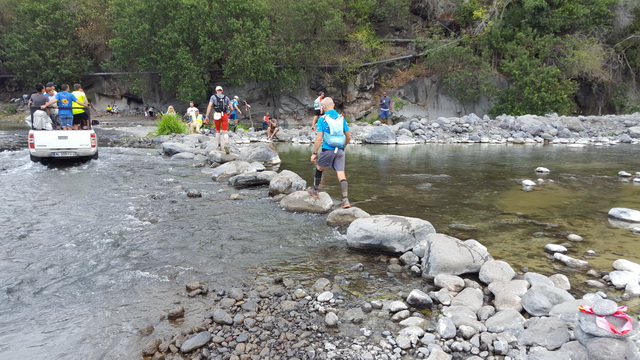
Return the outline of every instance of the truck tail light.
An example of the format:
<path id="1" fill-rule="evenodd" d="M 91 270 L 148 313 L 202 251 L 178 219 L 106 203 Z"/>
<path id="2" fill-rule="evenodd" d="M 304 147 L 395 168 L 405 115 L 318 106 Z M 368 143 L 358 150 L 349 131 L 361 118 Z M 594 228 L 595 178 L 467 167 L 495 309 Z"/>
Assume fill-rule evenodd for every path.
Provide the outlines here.
<path id="1" fill-rule="evenodd" d="M 28 140 L 29 148 L 31 149 L 35 149 L 34 134 L 29 134 Z"/>
<path id="2" fill-rule="evenodd" d="M 91 136 L 91 148 L 96 148 L 97 144 L 96 135 L 97 134 L 93 133 L 89 136 Z"/>

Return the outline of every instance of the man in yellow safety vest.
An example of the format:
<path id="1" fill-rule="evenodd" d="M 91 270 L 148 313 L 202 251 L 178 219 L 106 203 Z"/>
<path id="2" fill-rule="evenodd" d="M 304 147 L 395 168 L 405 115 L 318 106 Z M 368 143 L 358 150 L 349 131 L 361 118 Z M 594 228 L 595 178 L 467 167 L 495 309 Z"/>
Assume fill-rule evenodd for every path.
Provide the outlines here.
<path id="1" fill-rule="evenodd" d="M 73 129 L 75 130 L 82 129 L 88 126 L 89 115 L 82 105 L 77 102 L 72 102 L 73 122 Z M 74 91 L 72 93 L 79 101 L 88 104 L 87 97 L 82 88 L 80 84 L 76 83 L 73 87 L 74 87 Z"/>
<path id="2" fill-rule="evenodd" d="M 196 107 L 195 109 L 189 120 L 189 126 L 190 134 L 193 134 L 200 133 L 200 129 L 203 123 L 203 118 L 198 109 Z"/>

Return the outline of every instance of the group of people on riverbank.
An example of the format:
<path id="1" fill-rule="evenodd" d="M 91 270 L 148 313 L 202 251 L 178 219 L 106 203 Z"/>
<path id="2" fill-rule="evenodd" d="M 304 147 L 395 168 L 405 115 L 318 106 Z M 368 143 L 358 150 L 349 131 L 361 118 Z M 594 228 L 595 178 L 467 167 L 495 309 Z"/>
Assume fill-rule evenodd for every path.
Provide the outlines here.
<path id="1" fill-rule="evenodd" d="M 35 84 L 35 90 L 37 91 L 30 96 L 28 104 L 30 109 L 31 119 L 31 128 L 39 130 L 76 130 L 90 128 L 90 118 L 88 108 L 91 106 L 84 91 L 79 83 L 74 84 L 73 88 L 73 92 L 69 92 L 70 89 L 68 84 L 61 84 L 59 93 L 56 90 L 57 85 L 49 81 L 46 85 L 39 83 Z"/>
<path id="2" fill-rule="evenodd" d="M 316 132 L 316 136 L 310 160 L 315 166 L 313 184 L 307 191 L 311 197 L 319 197 L 319 191 L 324 171 L 331 168 L 335 170 L 340 186 L 342 198 L 342 208 L 349 208 L 348 189 L 348 182 L 346 176 L 346 163 L 345 150 L 351 139 L 349 128 L 346 118 L 335 110 L 335 103 L 331 97 L 326 97 L 324 92 L 319 92 L 313 104 L 314 116 L 312 123 L 312 130 Z M 215 92 L 210 98 L 205 115 L 200 114 L 199 110 L 191 100 L 184 116 L 189 126 L 190 134 L 200 133 L 203 124 L 208 124 L 212 116 L 215 127 L 215 140 L 218 148 L 223 149 L 227 155 L 230 151 L 228 131 L 231 123 L 234 133 L 238 125 L 238 114 L 242 114 L 239 105 L 239 96 L 234 96 L 233 100 L 224 95 L 222 86 L 216 86 Z M 262 130 L 267 130 L 267 141 L 272 141 L 279 129 L 276 121 L 268 111 L 262 120 Z M 388 123 L 392 108 L 392 101 L 384 91 L 379 101 L 380 111 L 379 116 L 381 120 Z M 175 114 L 174 106 L 169 106 L 167 114 Z"/>

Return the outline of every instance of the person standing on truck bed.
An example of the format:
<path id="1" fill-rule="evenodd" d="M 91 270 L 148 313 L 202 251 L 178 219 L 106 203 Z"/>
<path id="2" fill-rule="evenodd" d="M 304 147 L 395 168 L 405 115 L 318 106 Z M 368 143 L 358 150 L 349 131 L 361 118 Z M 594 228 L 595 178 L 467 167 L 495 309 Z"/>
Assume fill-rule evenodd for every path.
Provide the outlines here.
<path id="1" fill-rule="evenodd" d="M 60 128 L 58 118 L 58 111 L 57 107 L 49 107 L 47 110 L 52 122 L 53 129 L 56 130 Z M 57 93 L 55 89 L 57 85 L 52 82 L 48 82 L 45 86 L 45 93 L 51 102 L 54 98 Z"/>
<path id="2" fill-rule="evenodd" d="M 61 92 L 57 93 L 54 100 L 47 102 L 42 108 L 49 106 L 57 102 L 58 107 L 59 111 L 59 118 L 62 130 L 72 130 L 73 126 L 73 114 L 71 106 L 74 101 L 83 106 L 89 106 L 85 103 L 76 98 L 73 94 L 68 92 L 69 88 L 69 84 L 61 84 Z"/>
<path id="3" fill-rule="evenodd" d="M 89 113 L 77 102 L 72 102 L 73 107 L 72 111 L 73 115 L 73 130 L 83 129 L 88 126 L 89 117 Z M 77 99 L 84 103 L 88 103 L 87 97 L 80 84 L 78 83 L 73 85 L 74 89 L 72 93 Z"/>
<path id="4" fill-rule="evenodd" d="M 45 111 L 41 107 L 46 104 L 49 100 L 48 96 L 45 93 L 45 86 L 40 83 L 35 84 L 36 93 L 32 94 L 29 100 L 29 104 L 31 116 L 32 124 L 32 128 L 38 130 L 52 130 L 51 120 Z"/>

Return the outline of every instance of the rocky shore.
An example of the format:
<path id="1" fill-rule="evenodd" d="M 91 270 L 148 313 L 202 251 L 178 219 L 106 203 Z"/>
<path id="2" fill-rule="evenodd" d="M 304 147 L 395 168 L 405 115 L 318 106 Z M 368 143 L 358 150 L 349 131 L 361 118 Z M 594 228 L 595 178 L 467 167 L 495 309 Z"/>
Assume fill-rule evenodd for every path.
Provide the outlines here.
<path id="1" fill-rule="evenodd" d="M 395 119 L 395 124 L 388 126 L 377 121 L 372 124 L 362 122 L 350 123 L 353 144 L 398 144 L 443 143 L 480 143 L 503 144 L 558 144 L 574 146 L 597 145 L 610 145 L 616 143 L 640 143 L 640 113 L 630 115 L 606 116 L 580 116 L 574 117 L 551 115 L 542 116 L 528 115 L 518 117 L 503 115 L 492 119 L 487 116 L 480 118 L 474 114 L 452 118 L 441 117 L 436 119 L 399 117 Z M 292 129 L 282 129 L 276 135 L 276 141 L 281 141 L 305 144 L 313 141 L 315 134 L 309 127 Z M 261 141 L 266 141 L 265 131 L 239 131 L 231 135 L 232 141 L 238 144 Z M 168 138 L 161 138 L 160 142 L 168 141 Z"/>
<path id="2" fill-rule="evenodd" d="M 327 224 L 346 233 L 346 247 L 355 251 L 365 251 L 384 260 L 388 277 L 417 279 L 419 286 L 403 287 L 401 280 L 393 295 L 372 298 L 352 289 L 355 282 L 377 287 L 377 281 L 363 264 L 345 264 L 342 272 L 332 278 L 295 279 L 277 271 L 257 277 L 251 286 L 207 290 L 206 279 L 184 285 L 184 301 L 162 317 L 168 320 L 181 319 L 192 301 L 204 302 L 210 310 L 202 315 L 202 324 L 182 329 L 170 337 L 156 338 L 149 328 L 148 342 L 142 354 L 146 359 L 410 359 L 603 360 L 640 359 L 638 324 L 618 302 L 639 296 L 640 264 L 624 259 L 616 260 L 610 273 L 597 273 L 579 260 L 563 254 L 561 247 L 549 245 L 545 248 L 569 271 L 590 271 L 597 279 L 598 291 L 576 298 L 567 277 L 560 273 L 549 276 L 512 268 L 507 259 L 494 259 L 484 246 L 476 240 L 462 240 L 440 233 L 426 220 L 392 215 L 370 215 L 356 207 L 332 211 L 335 204 L 327 193 L 315 198 L 306 195 L 306 181 L 293 172 L 272 170 L 281 162 L 278 155 L 264 140 L 262 133 L 240 131 L 231 137 L 233 144 L 231 154 L 222 153 L 211 136 L 199 135 L 157 137 L 151 141 L 160 146 L 164 155 L 193 162 L 195 166 L 206 168 L 213 181 L 224 182 L 235 188 L 263 187 L 285 211 L 327 214 Z M 526 144 L 545 143 L 571 146 L 610 145 L 621 142 L 638 144 L 640 137 L 640 114 L 617 118 L 515 117 L 483 120 L 473 116 L 453 119 L 410 119 L 392 126 L 377 124 L 351 124 L 355 143 L 407 144 L 431 142 L 474 142 Z M 280 131 L 276 140 L 310 144 L 314 132 L 300 129 Z M 634 211 L 612 210 L 611 217 L 633 221 Z M 615 289 L 626 289 L 622 297 L 613 295 Z M 578 241 L 579 235 L 571 234 L 567 240 Z M 198 197 L 198 193 L 186 193 L 190 197 Z"/>

